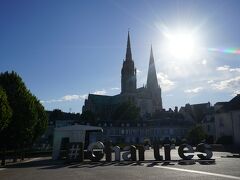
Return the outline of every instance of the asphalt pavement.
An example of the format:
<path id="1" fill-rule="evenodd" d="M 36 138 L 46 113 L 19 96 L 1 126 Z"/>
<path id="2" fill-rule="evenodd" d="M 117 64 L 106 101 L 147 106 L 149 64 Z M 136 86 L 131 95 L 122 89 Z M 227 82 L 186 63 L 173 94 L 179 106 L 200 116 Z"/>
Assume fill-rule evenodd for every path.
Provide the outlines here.
<path id="1" fill-rule="evenodd" d="M 116 180 L 120 179 L 127 180 L 158 180 L 156 179 L 168 180 L 172 179 L 181 180 L 195 179 L 200 180 L 214 180 L 216 179 L 221 180 L 236 179 L 240 180 L 240 158 L 230 157 L 226 157 L 233 154 L 225 152 L 214 152 L 215 164 L 199 164 L 199 163 L 183 165 L 177 162 L 165 163 L 156 163 L 152 161 L 147 161 L 143 163 L 129 162 L 113 162 L 107 163 L 103 162 L 95 163 L 88 162 L 71 164 L 66 164 L 62 161 L 55 161 L 51 160 L 51 157 L 39 158 L 31 159 L 25 162 L 9 165 L 4 168 L 0 168 L 0 180 L 39 180 L 76 180 L 74 179 L 83 180 Z M 146 160 L 154 160 L 152 150 L 146 151 Z M 175 149 L 171 153 L 173 161 L 180 159 Z M 193 159 L 198 159 L 196 155 Z"/>

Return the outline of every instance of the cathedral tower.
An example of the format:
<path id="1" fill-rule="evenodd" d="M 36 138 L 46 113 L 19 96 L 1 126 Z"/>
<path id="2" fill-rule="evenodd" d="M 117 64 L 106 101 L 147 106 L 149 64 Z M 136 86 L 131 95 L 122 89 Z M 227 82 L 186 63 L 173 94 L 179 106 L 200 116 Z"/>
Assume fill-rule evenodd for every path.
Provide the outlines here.
<path id="1" fill-rule="evenodd" d="M 151 45 L 150 59 L 149 62 L 148 74 L 147 79 L 147 88 L 150 89 L 155 89 L 159 87 L 157 78 L 155 66 L 152 47 Z"/>
<path id="2" fill-rule="evenodd" d="M 161 89 L 158 83 L 156 71 L 154 60 L 152 46 L 151 47 L 150 57 L 149 64 L 147 80 L 147 88 L 150 93 L 151 93 L 154 107 L 155 111 L 158 110 L 162 110 L 162 102 L 161 93 Z"/>
<path id="3" fill-rule="evenodd" d="M 132 93 L 136 91 L 136 71 L 132 57 L 130 41 L 130 36 L 128 31 L 127 47 L 126 52 L 126 56 L 124 62 L 123 60 L 123 64 L 121 72 L 121 93 Z"/>

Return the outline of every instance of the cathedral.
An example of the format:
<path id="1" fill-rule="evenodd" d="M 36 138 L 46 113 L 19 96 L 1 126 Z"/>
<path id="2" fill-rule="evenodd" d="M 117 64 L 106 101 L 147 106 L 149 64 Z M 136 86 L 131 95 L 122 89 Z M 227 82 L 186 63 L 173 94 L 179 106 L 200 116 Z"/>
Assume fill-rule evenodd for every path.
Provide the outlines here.
<path id="1" fill-rule="evenodd" d="M 96 114 L 106 118 L 106 120 L 110 120 L 111 118 L 110 116 L 117 106 L 123 102 L 130 101 L 136 105 L 139 109 L 142 117 L 148 114 L 152 115 L 153 113 L 157 112 L 162 111 L 163 107 L 162 106 L 161 87 L 158 83 L 153 53 L 152 47 L 151 47 L 149 63 L 147 79 L 146 86 L 141 87 L 137 89 L 137 73 L 132 56 L 131 48 L 130 35 L 128 31 L 126 54 L 125 59 L 124 59 L 121 71 L 121 93 L 114 96 L 99 95 L 93 94 L 89 94 L 87 99 L 86 99 L 82 108 L 82 112 L 86 111 L 90 111 Z"/>

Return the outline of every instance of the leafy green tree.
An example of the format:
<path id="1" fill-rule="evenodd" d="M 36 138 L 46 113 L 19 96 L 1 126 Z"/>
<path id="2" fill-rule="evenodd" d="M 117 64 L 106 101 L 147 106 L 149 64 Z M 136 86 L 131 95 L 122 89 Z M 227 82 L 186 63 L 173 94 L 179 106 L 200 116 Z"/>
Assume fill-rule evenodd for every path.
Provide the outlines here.
<path id="1" fill-rule="evenodd" d="M 34 127 L 34 133 L 33 142 L 44 133 L 47 128 L 48 122 L 48 118 L 43 106 L 42 105 L 37 99 L 35 96 L 35 98 L 36 102 L 35 102 L 37 113 L 37 118 L 38 116 L 36 124 Z"/>
<path id="2" fill-rule="evenodd" d="M 88 123 L 92 124 L 91 125 L 96 123 L 96 115 L 91 111 L 84 111 L 80 116 L 81 121 Z"/>
<path id="3" fill-rule="evenodd" d="M 12 115 L 12 111 L 9 105 L 7 98 L 7 96 L 4 90 L 0 87 L 0 142 L 2 142 L 1 139 L 3 140 L 4 138 L 1 133 L 7 127 L 10 122 Z M 2 148 L 1 159 L 1 165 L 5 165 L 5 157 L 6 147 L 4 143 L 2 144 L 0 144 L 0 151 Z"/>
<path id="4" fill-rule="evenodd" d="M 113 121 L 114 120 L 127 121 L 135 121 L 139 118 L 140 114 L 140 112 L 139 108 L 136 107 L 132 102 L 128 101 L 126 102 L 124 102 L 119 105 L 114 112 L 112 116 Z"/>
<path id="5" fill-rule="evenodd" d="M 5 128 L 7 127 L 10 122 L 12 115 L 12 111 L 9 105 L 7 98 L 7 96 L 4 90 L 0 87 L 0 132 Z"/>
<path id="6" fill-rule="evenodd" d="M 42 134 L 46 128 L 47 121 L 47 117 L 43 107 L 37 99 L 27 88 L 21 78 L 17 73 L 13 72 L 9 73 L 10 72 L 0 73 L 0 85 L 4 89 L 6 93 L 8 98 L 9 104 L 12 110 L 12 120 L 7 128 L 0 134 L 1 138 L 0 137 L 1 143 L 7 144 L 8 149 L 16 149 L 25 147 L 32 144 L 34 140 Z"/>
<path id="7" fill-rule="evenodd" d="M 199 143 L 204 140 L 205 140 L 205 139 L 207 136 L 202 127 L 203 126 L 197 125 L 191 129 L 188 134 L 187 138 L 189 141 L 190 143 L 195 145 Z"/>

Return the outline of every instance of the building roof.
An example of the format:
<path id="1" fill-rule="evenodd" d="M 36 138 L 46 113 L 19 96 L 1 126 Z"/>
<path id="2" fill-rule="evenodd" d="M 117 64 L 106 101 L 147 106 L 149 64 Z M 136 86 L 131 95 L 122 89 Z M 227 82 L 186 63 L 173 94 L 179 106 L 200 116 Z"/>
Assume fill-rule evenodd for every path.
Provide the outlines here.
<path id="1" fill-rule="evenodd" d="M 107 106 L 105 105 L 109 106 L 121 103 L 122 101 L 121 102 L 122 95 L 120 94 L 114 96 L 100 95 L 93 94 L 89 94 L 88 99 L 90 101 L 96 105 L 100 105 L 103 106 L 101 105 Z"/>
<path id="2" fill-rule="evenodd" d="M 100 104 L 108 104 L 112 97 L 113 96 L 99 95 L 93 94 L 89 94 L 88 99 L 95 103 Z"/>
<path id="3" fill-rule="evenodd" d="M 240 94 L 239 94 L 236 96 L 228 102 L 222 103 L 221 105 L 223 106 L 215 112 L 219 113 L 226 112 L 237 110 L 240 110 Z M 220 104 L 215 103 L 218 105 Z"/>

